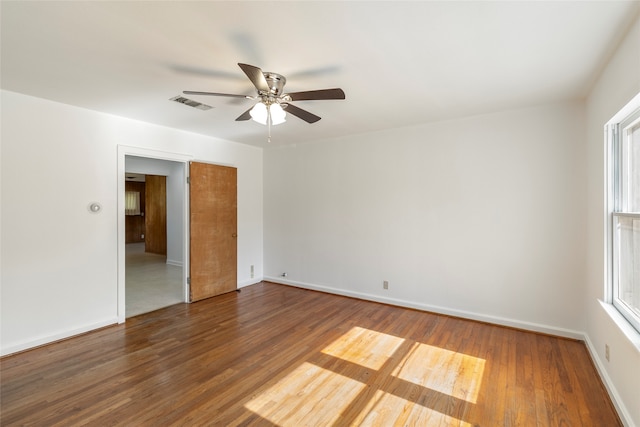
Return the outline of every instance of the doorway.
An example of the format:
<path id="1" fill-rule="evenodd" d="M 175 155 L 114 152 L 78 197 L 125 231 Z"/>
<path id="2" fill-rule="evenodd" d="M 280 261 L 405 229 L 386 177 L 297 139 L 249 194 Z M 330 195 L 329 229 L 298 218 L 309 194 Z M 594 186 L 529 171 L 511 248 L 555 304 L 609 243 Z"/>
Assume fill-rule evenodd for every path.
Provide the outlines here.
<path id="1" fill-rule="evenodd" d="M 185 168 L 185 163 L 166 160 L 125 155 L 125 278 L 124 293 L 126 318 L 134 316 L 185 301 L 186 290 L 184 256 L 183 252 L 184 242 Z"/>
<path id="2" fill-rule="evenodd" d="M 127 170 L 125 174 L 125 206 L 126 282 L 125 287 L 126 317 L 131 317 L 178 303 L 183 302 L 182 264 L 167 260 L 167 210 L 174 207 L 167 207 L 167 185 L 167 176 L 133 173 Z M 140 161 L 129 161 L 129 168 L 141 169 Z M 145 167 L 160 170 L 161 164 L 156 161 Z"/>
<path id="3" fill-rule="evenodd" d="M 118 271 L 117 294 L 117 314 L 118 324 L 126 321 L 126 283 L 125 180 L 125 171 L 129 170 L 146 175 L 162 175 L 167 177 L 167 252 L 165 264 L 180 266 L 182 273 L 182 302 L 190 302 L 190 287 L 187 276 L 194 271 L 199 274 L 216 264 L 221 259 L 219 250 L 214 251 L 204 250 L 210 254 L 204 258 L 200 257 L 193 263 L 190 258 L 191 251 L 189 238 L 190 228 L 190 197 L 187 185 L 189 166 L 192 162 L 192 156 L 120 145 L 118 149 L 118 248 L 117 255 Z M 218 171 L 227 170 L 222 174 L 231 177 L 231 181 L 216 179 L 219 184 L 226 182 L 225 187 L 232 182 L 233 190 L 225 194 L 234 196 L 232 202 L 227 201 L 224 205 L 232 208 L 233 223 L 226 223 L 220 244 L 229 249 L 230 261 L 225 263 L 232 272 L 225 269 L 219 271 L 221 277 L 226 277 L 233 289 L 237 289 L 237 230 L 236 226 L 237 210 L 236 190 L 237 180 L 235 165 L 209 165 Z M 212 186 L 204 185 L 205 191 L 197 191 L 199 197 L 219 199 L 220 193 L 214 191 Z M 196 235 L 210 231 L 201 228 L 192 232 Z M 158 166 L 165 166 L 170 170 L 158 171 Z M 227 212 L 227 208 L 222 208 L 218 213 Z M 195 183 L 193 178 L 190 187 Z M 214 292 L 207 295 L 212 296 Z"/>

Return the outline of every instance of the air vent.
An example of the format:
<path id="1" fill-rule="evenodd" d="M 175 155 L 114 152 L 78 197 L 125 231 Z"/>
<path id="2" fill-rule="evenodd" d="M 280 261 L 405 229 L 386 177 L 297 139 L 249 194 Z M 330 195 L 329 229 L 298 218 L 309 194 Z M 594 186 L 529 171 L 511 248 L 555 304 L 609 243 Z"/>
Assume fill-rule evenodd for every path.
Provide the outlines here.
<path id="1" fill-rule="evenodd" d="M 212 108 L 214 108 L 210 106 L 202 103 L 186 98 L 182 96 L 177 96 L 170 99 L 170 100 L 201 110 L 208 110 Z"/>

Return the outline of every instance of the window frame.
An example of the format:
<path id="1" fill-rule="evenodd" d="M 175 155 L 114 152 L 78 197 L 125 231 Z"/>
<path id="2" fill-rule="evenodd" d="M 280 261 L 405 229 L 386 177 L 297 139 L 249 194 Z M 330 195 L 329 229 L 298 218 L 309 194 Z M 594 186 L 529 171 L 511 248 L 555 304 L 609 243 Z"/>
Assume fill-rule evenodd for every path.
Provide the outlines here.
<path id="1" fill-rule="evenodd" d="M 617 222 L 619 217 L 629 217 L 640 220 L 640 212 L 630 212 L 627 206 L 622 205 L 623 196 L 622 191 L 622 151 L 627 131 L 640 125 L 640 93 L 605 125 L 607 183 L 606 187 L 607 221 L 606 231 L 607 253 L 605 301 L 610 304 L 640 333 L 640 316 L 636 313 L 623 301 L 618 296 L 618 270 L 617 266 L 618 258 L 618 231 Z"/>

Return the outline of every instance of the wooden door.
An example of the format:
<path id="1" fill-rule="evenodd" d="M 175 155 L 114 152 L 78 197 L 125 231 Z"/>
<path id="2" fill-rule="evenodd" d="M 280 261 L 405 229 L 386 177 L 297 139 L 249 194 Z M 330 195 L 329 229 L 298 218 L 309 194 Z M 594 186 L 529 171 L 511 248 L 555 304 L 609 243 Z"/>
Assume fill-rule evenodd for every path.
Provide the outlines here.
<path id="1" fill-rule="evenodd" d="M 191 162 L 190 169 L 190 301 L 197 301 L 237 289 L 237 168 Z"/>
<path id="2" fill-rule="evenodd" d="M 145 251 L 151 253 L 163 255 L 167 255 L 167 233 L 166 212 L 167 208 L 166 185 L 166 176 L 145 175 L 145 227 L 146 231 L 145 240 Z"/>

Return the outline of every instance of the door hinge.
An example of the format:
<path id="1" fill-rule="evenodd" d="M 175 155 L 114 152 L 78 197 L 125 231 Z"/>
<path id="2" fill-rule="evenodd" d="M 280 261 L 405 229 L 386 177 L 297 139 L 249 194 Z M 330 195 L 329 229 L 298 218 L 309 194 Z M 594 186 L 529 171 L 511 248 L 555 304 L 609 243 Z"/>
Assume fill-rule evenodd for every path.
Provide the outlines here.
<path id="1" fill-rule="evenodd" d="M 186 183 L 189 184 L 190 184 L 190 177 L 187 177 L 186 179 Z"/>
<path id="2" fill-rule="evenodd" d="M 189 277 L 187 277 L 187 284 L 191 284 L 191 278 Z"/>

